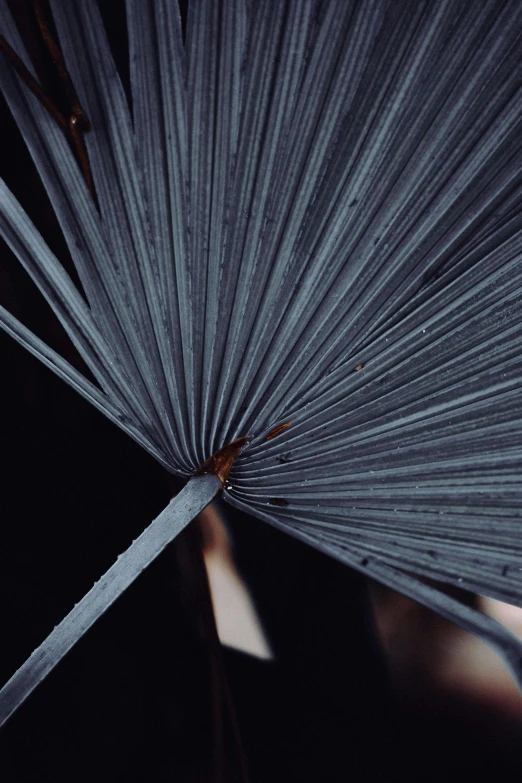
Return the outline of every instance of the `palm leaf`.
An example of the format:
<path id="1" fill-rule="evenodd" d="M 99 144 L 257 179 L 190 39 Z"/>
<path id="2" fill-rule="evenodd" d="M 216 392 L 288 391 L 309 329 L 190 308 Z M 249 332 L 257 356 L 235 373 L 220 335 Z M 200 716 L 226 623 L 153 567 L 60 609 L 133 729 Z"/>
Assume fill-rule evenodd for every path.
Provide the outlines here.
<path id="1" fill-rule="evenodd" d="M 521 9 L 519 2 L 454 3 L 306 1 L 248 3 L 244 0 L 190 3 L 185 32 L 175 3 L 127 1 L 131 94 L 130 108 L 94 0 L 52 0 L 51 7 L 65 59 L 92 129 L 84 136 L 97 198 L 91 196 L 63 133 L 6 62 L 1 63 L 1 85 L 55 210 L 83 289 L 78 290 L 4 185 L 0 193 L 0 230 L 48 301 L 95 378 L 98 388 L 2 309 L 2 326 L 144 447 L 168 470 L 190 480 L 182 496 L 201 509 L 222 485 L 228 501 L 412 597 L 492 642 L 502 651 L 520 682 L 522 671 L 522 645 L 500 625 L 422 581 L 428 577 L 522 606 L 520 333 L 522 262 L 521 174 L 522 104 L 520 91 Z M 53 634 L 0 692 L 5 720 L 86 629 L 74 609 L 55 632 L 65 643 L 55 646 Z M 122 591 L 191 517 L 185 510 L 168 536 L 158 544 L 152 525 L 111 569 Z M 0 7 L 1 34 L 32 68 L 6 4 Z M 210 458 L 236 439 L 243 439 L 231 467 Z M 105 576 L 91 592 L 93 621 L 107 606 L 98 600 Z M 47 665 L 32 676 L 34 662 L 43 651 Z"/>

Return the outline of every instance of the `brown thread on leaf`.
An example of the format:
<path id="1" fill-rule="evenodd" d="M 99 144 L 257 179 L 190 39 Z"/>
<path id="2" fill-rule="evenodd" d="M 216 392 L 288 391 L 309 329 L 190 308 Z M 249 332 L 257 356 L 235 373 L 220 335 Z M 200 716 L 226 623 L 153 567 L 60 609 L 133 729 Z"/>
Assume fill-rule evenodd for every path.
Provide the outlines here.
<path id="1" fill-rule="evenodd" d="M 90 130 L 90 123 L 80 104 L 70 76 L 63 59 L 61 52 L 50 31 L 42 4 L 39 0 L 33 0 L 33 6 L 38 26 L 41 34 L 59 78 L 70 108 L 70 115 L 65 117 L 33 76 L 22 60 L 2 35 L 0 38 L 0 50 L 23 82 L 48 112 L 66 136 L 72 147 L 83 178 L 91 195 L 95 197 L 95 192 L 92 174 L 82 134 Z"/>
<path id="2" fill-rule="evenodd" d="M 40 102 L 63 131 L 67 132 L 67 124 L 63 116 L 57 109 L 54 104 L 26 67 L 24 63 L 3 36 L 0 36 L 0 50 L 24 83 Z"/>
<path id="3" fill-rule="evenodd" d="M 221 480 L 221 490 L 225 486 L 233 463 L 240 453 L 245 444 L 250 440 L 252 436 L 245 436 L 235 440 L 219 449 L 194 472 L 193 477 L 200 476 L 207 474 L 214 474 Z"/>
<path id="4" fill-rule="evenodd" d="M 278 436 L 291 425 L 291 420 L 281 424 L 275 427 L 267 434 L 266 439 L 267 441 L 272 439 Z"/>
<path id="5" fill-rule="evenodd" d="M 94 185 L 86 149 L 82 134 L 91 130 L 90 122 L 81 106 L 71 78 L 66 66 L 60 49 L 52 35 L 46 17 L 41 0 L 33 0 L 33 5 L 38 26 L 59 78 L 70 108 L 70 115 L 67 120 L 67 134 L 72 145 L 83 177 L 90 192 L 94 197 Z"/>

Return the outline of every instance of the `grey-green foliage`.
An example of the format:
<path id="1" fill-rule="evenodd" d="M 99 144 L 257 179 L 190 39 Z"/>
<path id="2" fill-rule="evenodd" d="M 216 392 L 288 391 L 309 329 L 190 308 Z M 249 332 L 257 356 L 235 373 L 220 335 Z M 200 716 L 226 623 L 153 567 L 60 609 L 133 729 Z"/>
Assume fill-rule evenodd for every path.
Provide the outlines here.
<path id="1" fill-rule="evenodd" d="M 88 192 L 64 135 L 6 63 L 0 63 L 3 90 L 48 192 L 83 286 L 84 299 L 5 186 L 0 193 L 0 228 L 8 243 L 42 290 L 95 377 L 97 389 L 3 310 L 2 325 L 177 475 L 188 476 L 216 450 L 239 436 L 253 435 L 234 464 L 225 499 L 428 605 L 499 646 L 520 678 L 522 645 L 498 624 L 414 578 L 430 577 L 522 606 L 521 511 L 522 246 L 521 183 L 522 111 L 520 80 L 522 5 L 517 1 L 453 2 L 310 0 L 200 0 L 190 3 L 185 40 L 175 2 L 127 0 L 132 110 L 128 106 L 94 0 L 50 0 L 65 60 L 93 129 L 85 136 L 99 210 Z M 5 2 L 0 7 L 2 34 L 29 64 Z M 265 439 L 270 429 L 289 420 L 292 424 L 274 439 Z"/>

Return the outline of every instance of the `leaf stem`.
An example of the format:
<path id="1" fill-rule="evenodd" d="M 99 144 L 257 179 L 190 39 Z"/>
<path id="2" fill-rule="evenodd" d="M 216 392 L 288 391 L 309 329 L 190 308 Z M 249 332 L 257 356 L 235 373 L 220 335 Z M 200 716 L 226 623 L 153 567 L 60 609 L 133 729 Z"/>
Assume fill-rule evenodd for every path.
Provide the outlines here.
<path id="1" fill-rule="evenodd" d="M 189 523 L 192 519 L 206 507 L 221 488 L 220 478 L 211 474 L 192 478 L 183 489 L 117 560 L 17 671 L 0 691 L 0 728 L 74 645 L 140 574 Z"/>

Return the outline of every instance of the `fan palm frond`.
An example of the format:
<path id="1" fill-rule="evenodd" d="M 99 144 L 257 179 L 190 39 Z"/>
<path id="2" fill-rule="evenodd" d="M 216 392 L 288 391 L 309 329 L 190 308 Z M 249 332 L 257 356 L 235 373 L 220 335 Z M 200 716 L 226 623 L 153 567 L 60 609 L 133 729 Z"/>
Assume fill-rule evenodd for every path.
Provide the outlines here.
<path id="1" fill-rule="evenodd" d="M 47 190 L 82 284 L 79 291 L 4 184 L 0 192 L 0 230 L 50 304 L 99 385 L 89 381 L 3 309 L 0 324 L 172 472 L 190 480 L 183 491 L 14 676 L 0 694 L 4 721 L 93 621 L 222 486 L 226 500 L 427 605 L 499 647 L 521 680 L 522 645 L 499 624 L 425 583 L 425 576 L 522 606 L 521 467 L 522 102 L 520 76 L 522 6 L 517 2 L 391 2 L 203 0 L 190 4 L 185 32 L 175 2 L 127 0 L 131 99 L 129 107 L 95 0 L 50 0 L 64 58 L 92 129 L 84 137 L 95 190 L 93 198 L 64 133 L 7 62 L 1 62 L 1 86 Z M 0 8 L 1 33 L 30 70 L 32 66 L 5 2 Z"/>

